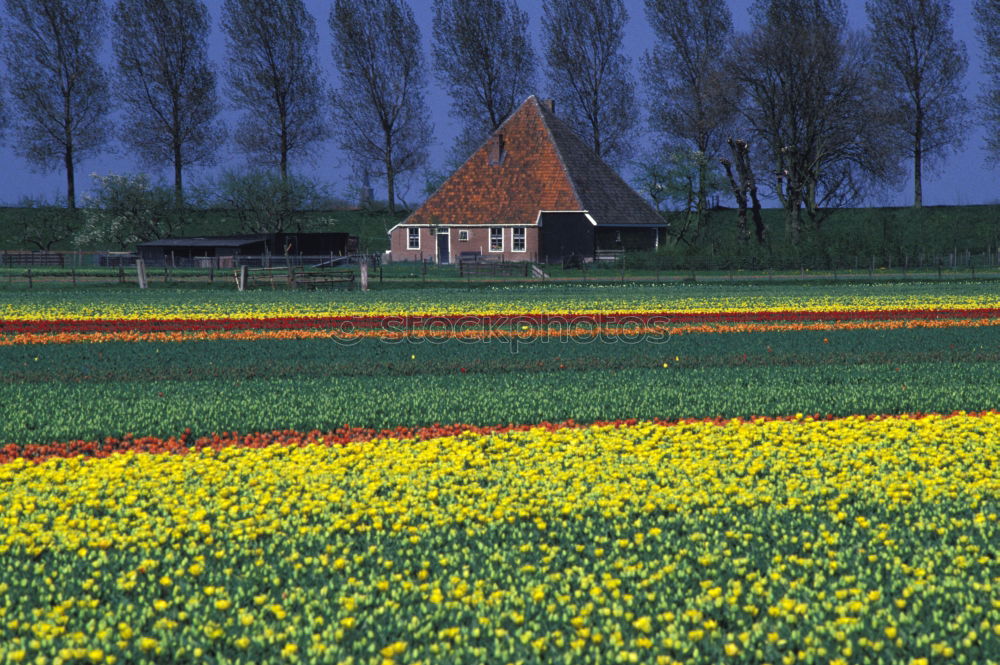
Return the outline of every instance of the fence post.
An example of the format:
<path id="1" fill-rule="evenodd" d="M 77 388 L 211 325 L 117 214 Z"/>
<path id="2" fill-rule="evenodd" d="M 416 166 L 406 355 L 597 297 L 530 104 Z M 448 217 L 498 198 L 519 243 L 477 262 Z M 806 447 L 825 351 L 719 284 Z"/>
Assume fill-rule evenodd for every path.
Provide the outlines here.
<path id="1" fill-rule="evenodd" d="M 214 283 L 214 262 L 212 262 L 209 266 L 209 282 L 210 284 Z"/>
<path id="2" fill-rule="evenodd" d="M 367 258 L 360 263 L 360 288 L 362 292 L 366 292 L 368 289 L 368 263 Z"/>
<path id="3" fill-rule="evenodd" d="M 238 291 L 244 291 L 246 287 L 248 275 L 248 266 L 244 264 L 240 266 L 237 281 Z"/>
<path id="4" fill-rule="evenodd" d="M 30 267 L 28 267 L 26 275 L 27 273 L 28 284 L 29 288 L 33 288 L 32 273 L 32 271 Z"/>
<path id="5" fill-rule="evenodd" d="M 136 265 L 138 285 L 141 290 L 147 288 L 147 284 L 145 268 L 144 261 L 143 259 L 136 259 Z"/>
<path id="6" fill-rule="evenodd" d="M 119 265 L 118 271 L 118 275 L 119 283 L 122 284 L 124 283 L 125 279 L 124 273 L 124 269 L 122 265 Z"/>

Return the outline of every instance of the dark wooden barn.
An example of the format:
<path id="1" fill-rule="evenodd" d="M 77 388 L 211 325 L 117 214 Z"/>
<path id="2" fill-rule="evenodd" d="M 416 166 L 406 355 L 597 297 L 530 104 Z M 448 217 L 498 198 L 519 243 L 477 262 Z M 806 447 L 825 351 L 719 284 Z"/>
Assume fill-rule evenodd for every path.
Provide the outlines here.
<path id="1" fill-rule="evenodd" d="M 243 257 L 247 263 L 250 258 L 281 261 L 285 255 L 297 257 L 319 257 L 340 256 L 356 253 L 358 249 L 358 237 L 343 233 L 275 233 L 241 235 L 168 238 L 139 243 L 136 251 L 149 267 L 163 265 L 206 267 L 230 267 L 238 264 L 238 257 Z"/>

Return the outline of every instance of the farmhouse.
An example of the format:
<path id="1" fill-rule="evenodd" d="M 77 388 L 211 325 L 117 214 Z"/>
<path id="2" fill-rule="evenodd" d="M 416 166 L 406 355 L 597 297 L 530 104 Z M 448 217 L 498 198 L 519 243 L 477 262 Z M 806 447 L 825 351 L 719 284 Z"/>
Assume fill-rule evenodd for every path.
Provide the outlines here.
<path id="1" fill-rule="evenodd" d="M 508 261 L 553 262 L 574 254 L 590 259 L 603 250 L 654 249 L 665 238 L 665 220 L 561 120 L 555 115 L 553 102 L 530 96 L 422 206 L 389 231 L 392 261 L 425 260 L 448 263 L 465 254 Z"/>

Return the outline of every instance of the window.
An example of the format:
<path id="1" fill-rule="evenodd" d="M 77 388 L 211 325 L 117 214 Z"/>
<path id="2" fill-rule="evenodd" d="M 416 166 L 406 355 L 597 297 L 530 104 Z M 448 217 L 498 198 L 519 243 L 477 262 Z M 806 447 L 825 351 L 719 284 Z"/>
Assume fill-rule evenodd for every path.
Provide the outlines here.
<path id="1" fill-rule="evenodd" d="M 526 252 L 526 230 L 523 228 L 512 228 L 512 251 L 517 252 Z"/>
<path id="2" fill-rule="evenodd" d="M 503 252 L 503 227 L 490 227 L 490 235 L 489 252 Z"/>
<path id="3" fill-rule="evenodd" d="M 469 239 L 469 232 L 466 230 L 460 230 L 458 234 L 458 238 L 460 242 L 467 242 Z"/>
<path id="4" fill-rule="evenodd" d="M 407 245 L 407 250 L 420 250 L 420 232 L 419 228 L 408 228 Z"/>

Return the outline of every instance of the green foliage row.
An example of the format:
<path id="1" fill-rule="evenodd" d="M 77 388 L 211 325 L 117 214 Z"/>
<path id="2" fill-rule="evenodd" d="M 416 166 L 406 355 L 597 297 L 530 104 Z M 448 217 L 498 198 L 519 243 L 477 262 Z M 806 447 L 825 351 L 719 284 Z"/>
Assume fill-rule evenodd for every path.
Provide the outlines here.
<path id="1" fill-rule="evenodd" d="M 0 383 L 133 382 L 323 378 L 335 381 L 342 377 L 452 376 L 456 374 L 538 374 L 566 372 L 565 381 L 573 381 L 577 371 L 658 368 L 686 369 L 741 366 L 774 367 L 811 367 L 877 364 L 950 363 L 1000 361 L 1000 335 L 995 327 L 973 328 L 923 328 L 888 330 L 809 330 L 774 332 L 671 335 L 663 332 L 635 337 L 603 335 L 552 338 L 473 340 L 421 338 L 407 340 L 365 339 L 345 340 L 323 339 L 234 341 L 220 340 L 174 343 L 130 343 L 23 345 L 0 347 Z"/>
<path id="2" fill-rule="evenodd" d="M 995 409 L 1000 403 L 1000 364 L 989 362 L 920 362 L 895 366 L 882 364 L 801 366 L 696 367 L 692 368 L 589 369 L 569 372 L 523 372 L 410 376 L 302 377 L 99 382 L 0 383 L 0 399 L 6 413 L 0 424 L 0 441 L 22 444 L 77 439 L 93 440 L 130 433 L 159 436 L 177 435 L 189 426 L 196 435 L 235 430 L 246 432 L 289 428 L 331 430 L 343 425 L 385 428 L 455 422 L 481 424 L 528 423 L 573 419 L 582 422 L 623 418 L 744 417 L 755 415 L 783 415 L 796 412 L 830 414 L 932 412 Z"/>
<path id="3" fill-rule="evenodd" d="M 661 248 L 658 260 L 673 268 L 718 269 L 764 267 L 779 269 L 818 269 L 867 267 L 874 256 L 877 267 L 891 265 L 901 267 L 906 263 L 911 267 L 936 265 L 938 256 L 969 251 L 974 255 L 1000 251 L 1000 205 L 942 206 L 921 208 L 861 208 L 836 211 L 818 228 L 804 228 L 800 243 L 794 246 L 785 232 L 784 210 L 778 209 L 762 210 L 763 220 L 768 229 L 768 240 L 763 246 L 753 240 L 744 244 L 737 234 L 737 216 L 734 210 L 713 210 L 704 228 L 695 235 L 687 233 L 687 242 L 671 243 Z M 667 214 L 675 230 L 684 227 L 683 217 Z M 985 259 L 977 256 L 976 260 L 985 264 Z"/>

